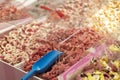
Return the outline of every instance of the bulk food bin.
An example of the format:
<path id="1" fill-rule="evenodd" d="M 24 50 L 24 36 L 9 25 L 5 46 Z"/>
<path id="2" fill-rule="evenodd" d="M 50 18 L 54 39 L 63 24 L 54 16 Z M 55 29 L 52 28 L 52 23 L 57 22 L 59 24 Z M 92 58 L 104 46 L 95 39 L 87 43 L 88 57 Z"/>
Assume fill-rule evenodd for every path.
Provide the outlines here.
<path id="1" fill-rule="evenodd" d="M 12 65 L 9 64 L 1 60 L 0 61 L 0 68 L 1 72 L 0 73 L 0 79 L 3 80 L 19 80 L 21 76 L 25 75 L 24 74 L 24 72 L 23 72 Z M 12 30 L 13 29 L 20 26 L 20 25 L 29 23 L 32 19 L 26 19 L 28 20 L 24 20 L 20 21 L 22 20 L 16 21 L 16 25 L 14 25 L 6 23 L 1 23 L 1 28 L 0 33 L 1 31 L 0 36 L 1 37 L 2 37 Z M 37 78 L 33 78 L 33 80 L 37 80 Z"/>

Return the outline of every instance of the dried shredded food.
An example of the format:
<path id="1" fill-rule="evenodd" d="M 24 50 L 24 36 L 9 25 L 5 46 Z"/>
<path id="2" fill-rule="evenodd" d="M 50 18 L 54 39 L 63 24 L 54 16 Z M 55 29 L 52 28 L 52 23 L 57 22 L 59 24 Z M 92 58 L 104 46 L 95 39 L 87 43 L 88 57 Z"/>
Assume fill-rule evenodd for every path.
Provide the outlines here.
<path id="1" fill-rule="evenodd" d="M 101 35 L 97 34 L 99 33 L 91 29 L 87 28 L 83 29 L 82 29 L 75 35 L 59 46 L 53 46 L 52 46 L 54 50 L 54 47 L 56 48 L 55 49 L 59 50 L 64 52 L 64 53 L 56 63 L 48 72 L 38 75 L 40 77 L 47 80 L 57 80 L 57 76 L 64 72 L 64 71 L 70 67 L 80 59 L 86 55 L 85 53 L 85 49 L 86 50 L 92 46 L 93 45 L 97 43 L 102 38 Z M 34 60 L 32 60 L 32 58 L 27 62 L 26 63 L 24 67 L 24 70 L 29 71 L 31 68 L 31 63 L 29 62 L 34 62 Z M 39 53 L 38 51 L 36 54 L 36 56 L 35 55 L 32 57 L 35 57 L 38 56 L 39 59 L 39 56 L 38 55 L 40 55 L 44 52 Z M 41 49 L 39 50 L 44 51 L 44 48 L 43 50 L 41 46 Z M 26 68 L 26 67 L 30 65 L 30 67 Z"/>
<path id="2" fill-rule="evenodd" d="M 60 29 L 56 31 L 50 31 L 48 36 L 47 39 L 47 40 L 52 41 L 58 43 L 62 41 L 71 35 L 76 31 L 78 30 L 74 28 L 69 28 L 71 29 Z"/>
<path id="3" fill-rule="evenodd" d="M 43 40 L 40 40 L 40 38 L 34 37 L 35 41 L 38 41 L 34 43 L 37 44 L 35 43 L 39 44 L 37 43 L 42 43 L 43 45 L 38 47 L 37 49 L 39 49 L 37 51 L 33 53 L 34 54 L 30 56 L 32 57 L 27 61 L 25 62 L 24 66 L 24 70 L 27 71 L 31 69 L 33 63 L 42 57 L 44 54 L 53 49 L 58 49 L 58 46 L 57 46 L 59 42 L 60 42 L 65 39 L 76 31 L 76 29 L 72 28 L 73 29 L 69 29 L 63 30 L 65 29 L 60 29 L 54 32 L 52 32 L 50 31 L 49 35 L 47 37 L 47 41 Z M 37 46 L 32 47 L 34 48 Z"/>
<path id="4" fill-rule="evenodd" d="M 24 67 L 25 72 L 26 71 L 31 70 L 33 64 L 43 56 L 48 52 L 51 50 L 55 49 L 55 45 L 57 45 L 55 43 L 51 43 L 47 41 L 41 40 L 39 40 L 39 42 L 45 44 L 41 46 L 40 46 L 38 50 L 31 55 L 29 60 L 25 62 Z"/>
<path id="5" fill-rule="evenodd" d="M 86 28 L 83 29 L 78 32 L 80 33 L 78 33 L 71 38 L 69 39 L 64 43 L 60 45 L 59 50 L 64 52 L 64 53 L 58 62 L 53 66 L 51 70 L 45 73 L 40 75 L 39 77 L 42 77 L 44 79 L 57 80 L 57 76 L 58 76 L 62 73 L 69 68 L 80 59 L 86 55 L 85 53 L 85 49 L 86 50 L 98 42 L 100 42 L 98 41 L 102 38 L 100 34 L 99 36 L 99 33 L 92 29 Z"/>

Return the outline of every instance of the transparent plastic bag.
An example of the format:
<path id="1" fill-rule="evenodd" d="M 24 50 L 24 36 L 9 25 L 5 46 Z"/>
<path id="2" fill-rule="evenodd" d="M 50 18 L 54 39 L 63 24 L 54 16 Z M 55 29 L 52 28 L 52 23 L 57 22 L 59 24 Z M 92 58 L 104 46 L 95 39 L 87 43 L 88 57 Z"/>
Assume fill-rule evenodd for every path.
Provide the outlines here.
<path id="1" fill-rule="evenodd" d="M 69 80 L 74 80 L 85 79 L 89 79 L 87 80 L 92 79 L 115 79 L 119 80 L 120 78 L 119 73 L 120 75 L 119 70 L 120 63 L 119 60 L 120 60 L 119 56 L 120 56 L 118 52 L 114 51 L 111 51 L 109 46 L 107 44 L 106 49 L 103 45 L 101 50 L 100 48 L 97 52 L 97 48 L 95 54 L 99 55 L 97 56 L 93 55 L 92 57 L 89 56 L 88 58 L 84 58 L 80 61 L 77 63 L 62 75 L 62 79 L 64 80 L 68 79 Z M 114 75 L 113 77 L 109 75 Z M 85 61 L 84 63 L 82 62 Z M 79 64 L 80 63 L 82 64 Z"/>
<path id="2" fill-rule="evenodd" d="M 101 54 L 104 50 L 106 48 L 104 44 L 99 46 L 93 49 L 95 50 L 89 53 L 91 54 L 89 54 L 83 58 L 81 59 L 71 67 L 62 74 L 59 76 L 58 77 L 59 80 L 74 80 L 75 76 L 76 75 L 87 65 L 88 65 L 92 58 L 100 57 L 102 54 Z"/>

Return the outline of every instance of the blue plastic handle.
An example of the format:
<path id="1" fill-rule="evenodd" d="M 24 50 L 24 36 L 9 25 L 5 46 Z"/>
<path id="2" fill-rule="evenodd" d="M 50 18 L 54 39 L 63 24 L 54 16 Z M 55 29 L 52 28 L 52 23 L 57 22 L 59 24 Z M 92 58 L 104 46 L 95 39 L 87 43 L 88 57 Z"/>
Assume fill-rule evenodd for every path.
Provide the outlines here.
<path id="1" fill-rule="evenodd" d="M 53 50 L 49 52 L 36 62 L 33 64 L 32 69 L 31 71 L 27 73 L 24 77 L 21 78 L 21 80 L 27 80 L 31 77 L 36 73 L 43 73 L 49 69 L 56 61 L 58 58 L 62 53 L 62 52 L 54 50 Z"/>
<path id="2" fill-rule="evenodd" d="M 43 73 L 50 67 L 55 63 L 58 58 L 62 53 L 62 52 L 54 50 L 51 51 L 45 55 L 33 65 L 32 69 L 37 70 L 38 73 Z"/>
<path id="3" fill-rule="evenodd" d="M 35 70 L 31 70 L 31 71 L 26 74 L 26 75 L 21 78 L 21 80 L 27 80 L 37 72 Z"/>

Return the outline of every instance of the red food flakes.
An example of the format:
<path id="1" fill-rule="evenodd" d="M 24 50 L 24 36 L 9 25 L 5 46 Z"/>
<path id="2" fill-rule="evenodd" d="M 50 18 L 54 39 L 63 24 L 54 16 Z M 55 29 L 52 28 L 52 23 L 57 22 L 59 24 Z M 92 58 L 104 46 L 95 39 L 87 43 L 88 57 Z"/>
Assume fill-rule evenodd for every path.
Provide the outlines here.
<path id="1" fill-rule="evenodd" d="M 63 57 L 60 57 L 60 61 L 53 66 L 51 70 L 45 73 L 40 75 L 39 77 L 42 77 L 44 79 L 54 80 L 56 78 L 57 80 L 57 76 L 58 76 L 69 68 L 79 60 L 85 56 L 86 55 L 88 54 L 85 54 L 85 50 L 86 50 L 94 45 L 99 42 L 99 39 L 100 41 L 102 37 L 101 36 L 101 35 L 94 30 L 89 28 L 85 28 L 81 30 L 80 29 L 79 33 L 78 33 L 69 39 L 64 43 L 61 45 L 60 46 L 59 50 L 65 53 L 61 56 Z"/>
<path id="2" fill-rule="evenodd" d="M 47 39 L 48 41 L 41 40 L 36 38 L 37 39 L 35 39 L 37 43 L 44 44 L 38 48 L 37 47 L 38 50 L 34 53 L 32 54 L 30 60 L 29 58 L 29 62 L 28 60 L 24 65 L 24 69 L 25 71 L 29 71 L 31 69 L 33 62 L 35 62 L 39 59 L 49 51 L 53 49 L 56 49 L 59 42 L 63 41 L 63 40 L 72 34 L 74 34 L 72 33 L 76 31 L 76 29 L 72 29 L 74 28 L 70 29 L 66 29 L 68 30 L 61 29 L 54 32 L 49 32 L 50 35 L 47 36 Z M 30 67 L 27 67 L 28 66 Z"/>
<path id="3" fill-rule="evenodd" d="M 51 15 L 52 17 L 56 17 L 57 20 L 57 17 L 62 18 L 67 18 L 67 17 L 64 13 L 63 11 L 59 10 L 54 10 L 46 6 L 42 6 L 41 4 L 40 8 L 46 10 L 53 13 Z"/>
<path id="4" fill-rule="evenodd" d="M 59 30 L 52 32 L 54 31 L 49 32 L 49 34 L 47 38 L 47 40 L 52 41 L 58 43 L 62 41 L 71 35 L 76 31 L 78 30 L 74 28 L 70 28 L 72 29 L 66 29 L 68 30 L 63 29 L 59 29 Z"/>
<path id="5" fill-rule="evenodd" d="M 92 29 L 87 28 L 83 28 L 85 29 L 80 30 L 77 34 L 73 36 L 65 42 L 62 44 L 58 46 L 56 45 L 56 41 L 57 42 L 61 41 L 61 38 L 58 37 L 58 38 L 51 37 L 51 39 L 49 38 L 47 38 L 51 40 L 53 39 L 54 45 L 53 43 L 51 47 L 50 44 L 48 48 L 48 46 L 46 47 L 45 45 L 44 49 L 42 45 L 42 47 L 40 47 L 39 51 L 34 54 L 36 55 L 32 55 L 29 61 L 25 63 L 24 68 L 25 71 L 28 71 L 32 68 L 30 67 L 26 67 L 30 65 L 32 66 L 31 63 L 32 62 L 36 61 L 48 51 L 52 49 L 56 49 L 61 51 L 64 52 L 64 53 L 52 68 L 47 72 L 43 74 L 37 75 L 40 77 L 44 79 L 51 80 L 57 80 L 57 76 L 58 76 L 62 73 L 69 68 L 79 60 L 85 56 L 86 55 L 85 52 L 87 49 L 94 45 L 102 39 L 101 35 Z M 59 32 L 56 34 L 55 32 L 54 35 L 61 34 Z M 62 33 L 61 37 L 64 36 Z M 36 58 L 33 58 L 34 57 Z"/>
<path id="6" fill-rule="evenodd" d="M 44 55 L 46 54 L 44 53 L 46 53 L 53 49 L 53 43 L 52 43 L 45 41 L 41 40 L 41 42 L 44 42 L 44 45 L 38 48 L 40 49 L 38 50 L 34 53 L 32 54 L 28 62 L 27 60 L 24 65 L 24 70 L 27 71 L 31 69 L 33 64 L 38 60 Z"/>

